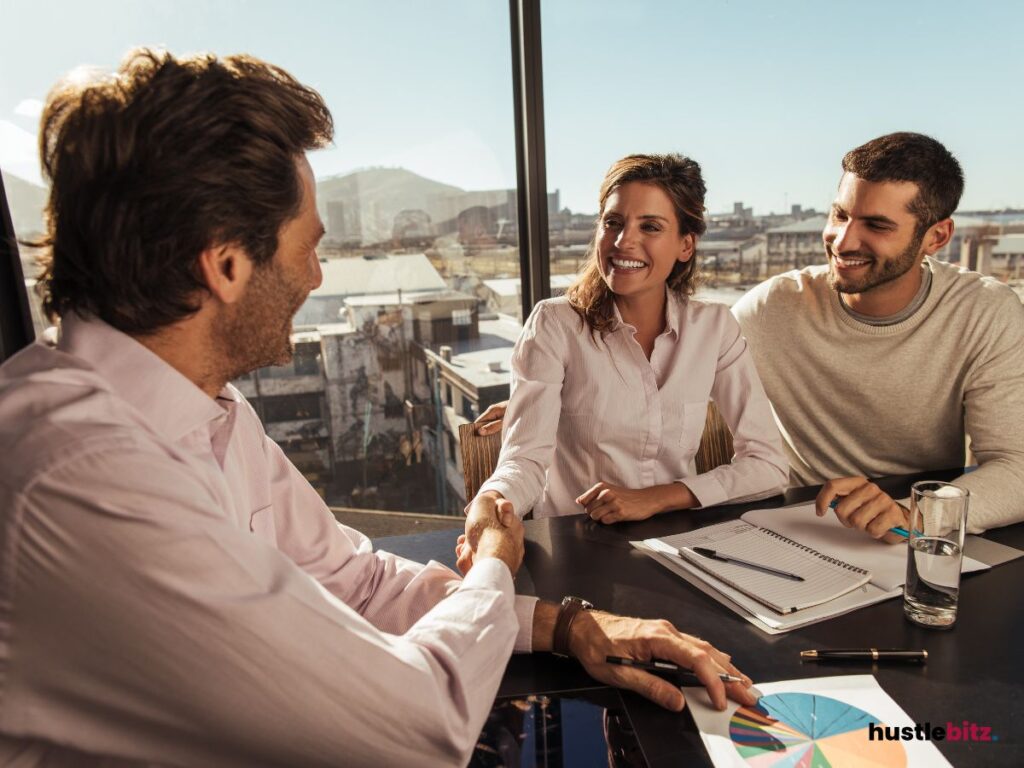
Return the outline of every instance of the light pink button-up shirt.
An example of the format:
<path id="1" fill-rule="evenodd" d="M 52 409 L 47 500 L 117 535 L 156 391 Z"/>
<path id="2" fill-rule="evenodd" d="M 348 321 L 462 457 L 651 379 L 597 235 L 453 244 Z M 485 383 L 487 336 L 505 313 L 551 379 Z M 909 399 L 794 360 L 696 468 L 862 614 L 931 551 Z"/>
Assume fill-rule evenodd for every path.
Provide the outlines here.
<path id="1" fill-rule="evenodd" d="M 575 499 L 599 480 L 633 489 L 684 481 L 703 506 L 769 495 L 784 488 L 789 469 L 770 406 L 739 328 L 726 306 L 697 300 L 681 300 L 668 291 L 665 331 L 657 337 L 649 362 L 635 336 L 635 328 L 623 322 L 616 308 L 616 327 L 603 335 L 592 336 L 564 297 L 539 302 L 527 322 L 512 355 L 512 386 L 498 467 L 480 490 L 496 490 L 512 502 L 520 516 L 532 509 L 537 517 L 583 513 Z M 693 461 L 703 432 L 709 398 L 713 399 L 733 433 L 735 453 L 733 462 L 696 475 Z"/>
<path id="2" fill-rule="evenodd" d="M 478 561 L 465 581 L 438 563 L 422 565 L 373 550 L 365 536 L 336 523 L 328 508 L 263 430 L 252 409 L 230 385 L 215 401 L 141 345 L 101 322 L 67 318 L 56 350 L 39 342 L 5 363 L 0 375 L 0 765 L 113 766 L 165 763 L 182 766 L 441 764 L 465 761 L 489 709 L 514 643 L 528 649 L 534 600 L 514 597 L 509 569 L 495 558 Z"/>

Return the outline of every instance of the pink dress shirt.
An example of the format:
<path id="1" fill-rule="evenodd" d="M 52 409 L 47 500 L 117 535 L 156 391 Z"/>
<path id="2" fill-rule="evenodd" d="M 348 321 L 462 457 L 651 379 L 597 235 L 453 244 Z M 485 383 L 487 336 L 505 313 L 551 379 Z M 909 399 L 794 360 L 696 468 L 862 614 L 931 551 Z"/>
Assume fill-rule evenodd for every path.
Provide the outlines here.
<path id="1" fill-rule="evenodd" d="M 481 490 L 496 490 L 513 503 L 518 515 L 532 510 L 537 517 L 583 513 L 575 498 L 600 481 L 636 489 L 683 481 L 704 506 L 771 495 L 786 486 L 788 466 L 771 409 L 740 330 L 726 306 L 692 299 L 682 300 L 667 291 L 665 331 L 656 338 L 650 361 L 635 338 L 635 327 L 623 322 L 616 308 L 614 329 L 593 337 L 564 297 L 540 302 L 530 316 L 513 352 L 511 397 L 506 414 L 499 464 Z M 696 475 L 693 461 L 703 432 L 709 398 L 713 399 L 733 433 L 735 453 L 733 462 Z"/>
<path id="2" fill-rule="evenodd" d="M 438 765 L 465 762 L 489 710 L 513 645 L 528 650 L 535 600 L 514 597 L 509 569 L 498 559 L 479 560 L 464 580 L 437 562 L 421 565 L 373 549 L 367 537 L 337 523 L 322 500 L 269 438 L 245 398 L 229 385 L 215 401 L 136 341 L 98 321 L 69 317 L 55 349 L 38 342 L 0 367 L 0 748 L 0 765 L 63 766 Z"/>

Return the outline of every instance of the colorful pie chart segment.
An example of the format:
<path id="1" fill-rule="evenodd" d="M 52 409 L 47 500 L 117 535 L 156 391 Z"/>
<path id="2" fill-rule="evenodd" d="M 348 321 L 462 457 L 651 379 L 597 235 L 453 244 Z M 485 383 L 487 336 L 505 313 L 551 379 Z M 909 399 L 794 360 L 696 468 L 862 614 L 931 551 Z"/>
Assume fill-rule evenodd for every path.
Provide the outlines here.
<path id="1" fill-rule="evenodd" d="M 739 754 L 748 764 L 757 768 L 905 768 L 907 761 L 905 750 L 899 742 L 869 739 L 868 724 L 880 725 L 879 719 L 862 710 L 826 696 L 801 693 L 781 693 L 763 696 L 756 706 L 738 708 L 730 720 L 730 736 Z"/>

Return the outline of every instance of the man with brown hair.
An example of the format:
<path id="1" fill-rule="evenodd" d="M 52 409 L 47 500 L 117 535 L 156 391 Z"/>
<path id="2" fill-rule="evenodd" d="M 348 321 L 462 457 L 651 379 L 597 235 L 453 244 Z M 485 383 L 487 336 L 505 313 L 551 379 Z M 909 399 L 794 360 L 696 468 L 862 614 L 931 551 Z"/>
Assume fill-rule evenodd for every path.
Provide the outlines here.
<path id="1" fill-rule="evenodd" d="M 866 478 L 964 466 L 966 434 L 981 467 L 954 482 L 971 492 L 969 529 L 975 532 L 1024 520 L 1024 429 L 1024 306 L 1009 288 L 993 279 L 932 258 L 953 235 L 952 215 L 963 191 L 963 175 L 957 160 L 935 139 L 916 133 L 893 133 L 873 140 L 845 154 L 841 181 L 822 236 L 828 264 L 777 275 L 753 289 L 732 308 L 747 338 L 782 432 L 794 485 L 826 484 L 817 499 L 818 515 L 828 514 L 830 502 L 837 501 L 836 514 L 845 525 L 891 541 L 890 527 L 907 525 L 907 511 Z"/>
<path id="2" fill-rule="evenodd" d="M 320 96 L 278 68 L 248 56 L 183 58 L 139 49 L 111 77 L 69 81 L 52 91 L 43 114 L 41 149 L 51 183 L 43 289 L 46 309 L 61 320 L 57 345 L 35 344 L 0 366 L 0 715 L 0 765 L 227 765 L 450 764 L 465 763 L 491 705 L 512 647 L 574 654 L 596 678 L 635 689 L 672 710 L 685 704 L 678 687 L 640 671 L 605 664 L 606 654 L 665 657 L 695 670 L 721 708 L 727 695 L 752 702 L 744 684 L 723 685 L 717 674 L 737 671 L 726 655 L 666 624 L 586 611 L 577 599 L 558 605 L 513 596 L 512 578 L 523 558 L 523 528 L 514 515 L 472 515 L 466 532 L 474 555 L 464 579 L 436 563 L 421 565 L 378 551 L 360 533 L 337 524 L 326 505 L 265 433 L 253 410 L 227 381 L 256 368 L 289 360 L 292 316 L 321 278 L 316 246 L 323 234 L 307 152 L 331 141 L 332 119 Z"/>

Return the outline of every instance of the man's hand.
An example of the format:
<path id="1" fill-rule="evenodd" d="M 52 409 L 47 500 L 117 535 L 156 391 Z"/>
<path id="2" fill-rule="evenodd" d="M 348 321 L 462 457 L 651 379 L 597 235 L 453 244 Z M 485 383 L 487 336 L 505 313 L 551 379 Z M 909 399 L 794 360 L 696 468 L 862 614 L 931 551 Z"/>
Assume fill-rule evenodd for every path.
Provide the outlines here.
<path id="1" fill-rule="evenodd" d="M 509 402 L 507 401 L 490 405 L 479 417 L 473 422 L 478 425 L 476 431 L 477 435 L 486 435 L 501 431 L 503 424 L 503 418 Z"/>
<path id="2" fill-rule="evenodd" d="M 570 650 L 592 677 L 604 683 L 632 690 L 669 710 L 681 711 L 686 703 L 678 684 L 636 668 L 608 664 L 605 657 L 612 655 L 643 661 L 654 659 L 672 661 L 684 668 L 694 671 L 707 690 L 714 706 L 721 710 L 725 709 L 727 697 L 745 705 L 753 705 L 757 699 L 750 691 L 751 680 L 733 665 L 729 656 L 701 639 L 680 632 L 669 621 L 628 618 L 597 611 L 585 611 L 577 615 L 571 627 L 569 639 Z M 743 678 L 744 683 L 724 683 L 718 676 L 722 672 Z"/>
<path id="3" fill-rule="evenodd" d="M 830 504 L 836 499 L 835 514 L 844 526 L 865 531 L 874 538 L 889 543 L 897 543 L 905 539 L 888 531 L 894 527 L 907 527 L 910 513 L 874 484 L 863 477 L 845 477 L 831 480 L 824 484 L 815 501 L 816 513 L 820 518 L 829 512 Z"/>
<path id="4" fill-rule="evenodd" d="M 465 534 L 460 534 L 457 540 L 455 550 L 457 568 L 464 577 L 472 567 L 473 563 L 473 553 L 471 548 L 466 543 L 466 538 Z"/>
<path id="5" fill-rule="evenodd" d="M 457 565 L 464 576 L 470 569 L 476 557 L 496 557 L 505 561 L 514 577 L 521 564 L 524 554 L 524 529 L 514 510 L 512 503 L 493 492 L 484 492 L 476 497 L 467 507 L 465 533 L 459 537 L 456 547 Z"/>
<path id="6" fill-rule="evenodd" d="M 699 506 L 699 501 L 685 484 L 679 482 L 639 489 L 632 489 L 600 481 L 574 500 L 584 506 L 587 513 L 593 520 L 606 524 L 627 520 L 643 520 L 663 511 L 675 509 L 683 509 Z"/>

